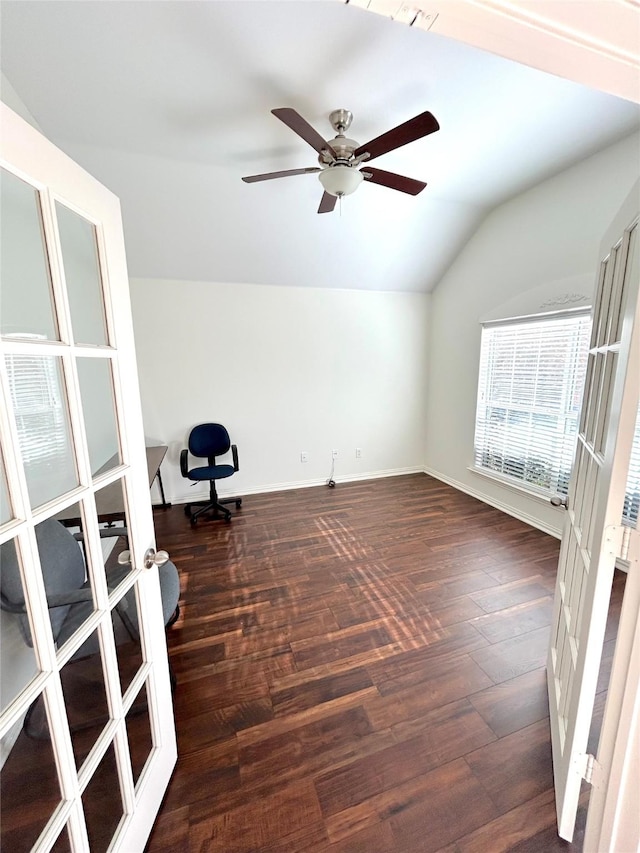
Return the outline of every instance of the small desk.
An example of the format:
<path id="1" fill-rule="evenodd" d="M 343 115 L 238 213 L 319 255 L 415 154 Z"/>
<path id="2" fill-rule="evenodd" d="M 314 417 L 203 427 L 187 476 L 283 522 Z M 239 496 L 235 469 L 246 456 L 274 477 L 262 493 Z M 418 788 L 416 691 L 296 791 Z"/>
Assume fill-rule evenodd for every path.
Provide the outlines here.
<path id="1" fill-rule="evenodd" d="M 97 491 L 95 495 L 98 521 L 110 523 L 125 519 L 125 509 L 120 481 L 116 481 Z M 165 509 L 171 507 L 171 503 L 166 501 L 161 475 L 160 467 L 168 449 L 168 446 L 154 446 L 146 448 L 149 489 L 150 489 L 157 477 L 162 499 L 162 503 L 153 506 Z M 75 526 L 79 521 L 78 515 L 71 515 L 76 510 L 73 506 L 54 516 L 66 526 Z"/>
<path id="2" fill-rule="evenodd" d="M 157 446 L 146 447 L 149 489 L 157 477 L 161 495 L 162 503 L 153 506 L 165 509 L 171 507 L 171 503 L 167 502 L 165 496 L 161 474 L 160 467 L 168 449 L 167 445 Z"/>

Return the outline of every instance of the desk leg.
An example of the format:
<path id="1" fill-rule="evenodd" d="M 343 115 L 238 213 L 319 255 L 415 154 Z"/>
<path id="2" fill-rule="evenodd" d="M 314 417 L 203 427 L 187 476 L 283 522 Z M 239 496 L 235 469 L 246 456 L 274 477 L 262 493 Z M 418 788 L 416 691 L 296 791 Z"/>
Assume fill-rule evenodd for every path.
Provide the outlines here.
<path id="1" fill-rule="evenodd" d="M 161 508 L 164 509 L 169 508 L 173 505 L 166 501 L 163 485 L 160 469 L 158 469 L 157 473 L 157 477 L 161 494 L 162 502 L 161 504 L 153 505 L 157 508 Z"/>

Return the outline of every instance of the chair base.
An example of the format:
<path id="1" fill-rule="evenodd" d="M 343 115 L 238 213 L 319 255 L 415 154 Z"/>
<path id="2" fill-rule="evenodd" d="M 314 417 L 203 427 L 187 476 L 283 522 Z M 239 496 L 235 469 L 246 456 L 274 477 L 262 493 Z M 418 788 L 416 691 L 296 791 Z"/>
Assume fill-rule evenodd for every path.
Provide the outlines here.
<path id="1" fill-rule="evenodd" d="M 223 519 L 227 522 L 231 522 L 232 514 L 224 505 L 235 503 L 236 508 L 240 510 L 242 503 L 242 498 L 218 498 L 214 488 L 209 500 L 197 501 L 191 502 L 185 505 L 184 510 L 185 514 L 190 520 L 192 526 L 196 526 L 198 519 L 208 513 L 212 513 L 212 520 Z M 195 512 L 191 511 L 193 507 L 200 507 Z"/>

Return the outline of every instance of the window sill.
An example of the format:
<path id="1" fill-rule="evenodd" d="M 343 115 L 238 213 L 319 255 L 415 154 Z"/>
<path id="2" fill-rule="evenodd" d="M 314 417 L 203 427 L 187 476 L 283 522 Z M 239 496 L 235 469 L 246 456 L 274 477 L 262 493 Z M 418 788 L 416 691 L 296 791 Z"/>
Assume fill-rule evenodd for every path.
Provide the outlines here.
<path id="1" fill-rule="evenodd" d="M 503 476 L 491 471 L 474 466 L 467 466 L 469 471 L 479 476 L 487 479 L 502 486 L 536 500 L 545 504 L 550 505 L 551 492 L 543 492 L 535 488 Z"/>

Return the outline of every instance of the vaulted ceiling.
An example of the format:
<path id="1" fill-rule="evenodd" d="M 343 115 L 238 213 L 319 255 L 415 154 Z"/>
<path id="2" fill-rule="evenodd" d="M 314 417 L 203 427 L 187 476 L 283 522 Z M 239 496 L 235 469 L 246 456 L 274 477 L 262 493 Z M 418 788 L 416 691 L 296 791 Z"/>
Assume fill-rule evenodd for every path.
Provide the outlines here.
<path id="1" fill-rule="evenodd" d="M 334 0 L 315 2 L 186 1 L 80 2 L 2 0 L 1 59 L 3 73 L 44 133 L 121 197 L 131 276 L 282 285 L 428 291 L 432 289 L 490 208 L 634 131 L 640 123 L 640 108 L 635 103 L 506 59 L 423 27 L 412 27 Z M 416 197 L 366 183 L 328 214 L 316 213 L 323 190 L 315 174 L 246 185 L 242 175 L 317 166 L 317 153 L 269 112 L 275 107 L 294 107 L 327 139 L 334 136 L 327 114 L 340 107 L 355 114 L 348 135 L 362 143 L 427 109 L 439 119 L 440 131 L 380 157 L 375 166 L 426 181 L 429 186 Z"/>

